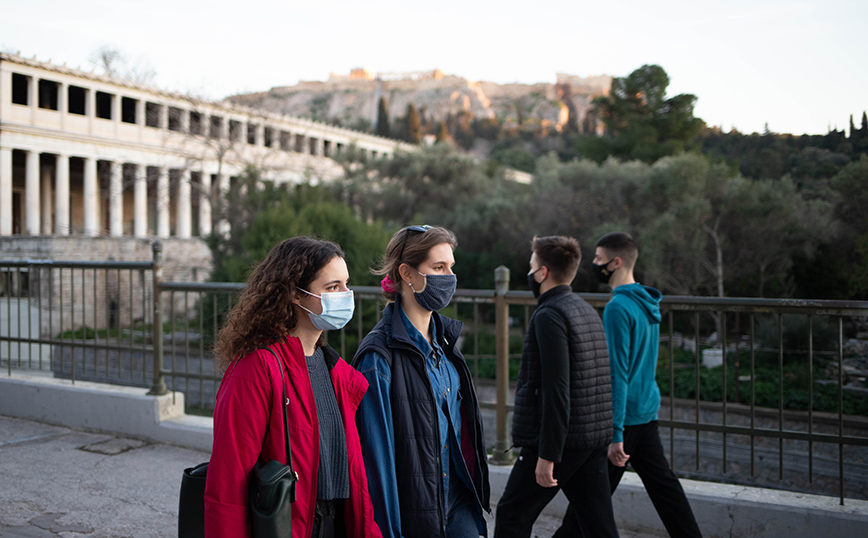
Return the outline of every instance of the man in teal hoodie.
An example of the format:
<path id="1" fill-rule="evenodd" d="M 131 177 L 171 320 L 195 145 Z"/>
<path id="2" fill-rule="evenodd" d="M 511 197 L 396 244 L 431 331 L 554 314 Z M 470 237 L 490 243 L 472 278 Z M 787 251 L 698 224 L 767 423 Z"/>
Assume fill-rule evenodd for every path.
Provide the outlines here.
<path id="1" fill-rule="evenodd" d="M 670 536 L 675 537 L 702 537 L 683 489 L 665 457 L 658 430 L 658 411 L 660 403 L 660 392 L 656 382 L 656 373 L 661 315 L 659 305 L 662 295 L 658 290 L 636 283 L 633 272 L 638 256 L 638 248 L 630 235 L 625 233 L 609 233 L 598 240 L 592 267 L 599 281 L 610 286 L 613 291 L 602 317 L 610 360 L 612 388 L 614 433 L 608 450 L 610 487 L 613 494 L 629 462 L 641 479 L 649 496 Z M 579 520 L 570 507 L 555 537 L 581 536 Z"/>

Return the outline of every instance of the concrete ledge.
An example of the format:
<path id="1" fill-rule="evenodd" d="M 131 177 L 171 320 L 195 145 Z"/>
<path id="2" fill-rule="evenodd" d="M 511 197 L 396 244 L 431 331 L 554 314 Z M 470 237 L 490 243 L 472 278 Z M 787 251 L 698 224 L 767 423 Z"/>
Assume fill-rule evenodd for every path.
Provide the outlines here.
<path id="1" fill-rule="evenodd" d="M 78 381 L 73 385 L 71 381 L 16 373 L 14 377 L 0 376 L 0 414 L 81 429 L 113 433 L 207 451 L 211 450 L 213 422 L 209 417 L 184 416 L 184 400 L 182 392 L 158 397 L 146 396 L 146 389 L 125 387 Z M 793 538 L 824 536 L 868 536 L 868 501 L 848 500 L 840 507 L 837 498 L 686 480 L 681 480 L 703 533 L 707 538 L 740 537 Z M 638 477 L 633 473 L 627 473 L 612 500 L 618 524 L 621 529 L 662 536 L 666 533 Z M 493 504 L 497 501 L 506 484 L 512 466 L 491 466 L 490 478 Z M 561 518 L 568 506 L 565 497 L 560 492 L 544 511 L 548 515 Z"/>
<path id="2" fill-rule="evenodd" d="M 687 480 L 681 481 L 703 535 L 707 538 L 755 537 L 772 538 L 812 538 L 820 536 L 868 536 L 868 501 L 846 500 L 846 506 L 840 506 L 838 498 L 765 489 Z M 620 529 L 662 536 L 668 536 L 638 476 L 634 473 L 627 472 L 612 499 L 617 523 Z M 493 506 L 505 487 L 512 466 L 490 466 L 490 480 Z M 562 518 L 569 503 L 563 493 L 559 493 L 543 511 L 546 515 Z"/>
<path id="3" fill-rule="evenodd" d="M 74 384 L 70 381 L 51 377 L 17 374 L 13 377 L 0 376 L 0 414 L 79 429 L 122 434 L 132 437 L 210 451 L 212 442 L 213 421 L 209 418 L 186 416 L 184 412 L 184 394 L 178 392 L 157 397 L 148 396 L 145 389 L 78 381 Z"/>

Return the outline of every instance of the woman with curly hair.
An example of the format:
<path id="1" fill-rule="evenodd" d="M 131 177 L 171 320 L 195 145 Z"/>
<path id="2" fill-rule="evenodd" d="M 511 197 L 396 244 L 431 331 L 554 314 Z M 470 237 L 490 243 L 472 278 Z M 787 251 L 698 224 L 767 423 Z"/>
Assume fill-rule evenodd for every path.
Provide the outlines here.
<path id="1" fill-rule="evenodd" d="M 287 391 L 286 405 L 293 467 L 298 476 L 295 502 L 292 507 L 292 535 L 299 537 L 381 537 L 374 518 L 355 419 L 356 411 L 369 384 L 322 340 L 322 331 L 341 328 L 351 319 L 354 308 L 353 292 L 347 286 L 349 277 L 343 251 L 334 243 L 296 236 L 277 245 L 251 274 L 245 288 L 218 335 L 215 351 L 217 363 L 225 372 L 216 399 L 214 414 L 214 438 L 205 491 L 206 537 L 238 537 L 251 536 L 248 496 L 248 480 L 256 463 L 277 460 L 287 464 L 282 410 L 284 385 Z"/>
<path id="2" fill-rule="evenodd" d="M 397 231 L 388 245 L 379 274 L 384 274 L 382 286 L 388 302 L 381 320 L 362 342 L 352 363 L 368 380 L 370 387 L 359 409 L 358 420 L 376 520 L 384 536 L 398 538 L 472 538 L 487 534 L 482 510 L 489 510 L 488 468 L 478 401 L 467 364 L 456 344 L 463 324 L 437 313 L 449 304 L 456 289 L 457 279 L 452 270 L 457 242 L 452 232 L 442 227 L 410 226 Z"/>

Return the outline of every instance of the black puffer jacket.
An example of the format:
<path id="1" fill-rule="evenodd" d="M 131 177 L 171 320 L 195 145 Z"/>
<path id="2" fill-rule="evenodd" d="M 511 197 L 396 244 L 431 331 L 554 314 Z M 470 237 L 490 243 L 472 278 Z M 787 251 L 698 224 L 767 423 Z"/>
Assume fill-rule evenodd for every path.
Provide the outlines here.
<path id="1" fill-rule="evenodd" d="M 559 462 L 562 450 L 586 450 L 608 446 L 612 435 L 611 381 L 605 333 L 599 315 L 586 301 L 571 292 L 570 286 L 559 286 L 548 291 L 539 298 L 539 304 L 530 321 L 524 345 L 516 392 L 512 427 L 513 445 L 521 447 L 538 449 L 540 457 Z M 559 371 L 569 372 L 569 381 L 556 378 L 542 387 L 542 361 L 566 361 Z M 544 338 L 544 347 L 562 351 L 541 358 L 539 336 Z M 546 418 L 542 416 L 543 406 L 548 406 Z M 563 354 L 564 346 L 568 351 L 568 355 Z M 545 320 L 543 325 L 537 325 L 540 320 Z M 546 367 L 554 368 L 550 362 Z"/>
<path id="2" fill-rule="evenodd" d="M 368 351 L 374 351 L 386 358 L 391 368 L 391 396 L 395 442 L 396 476 L 400 501 L 401 533 L 404 538 L 434 538 L 443 536 L 446 523 L 445 496 L 441 471 L 438 413 L 423 357 L 410 338 L 396 310 L 396 303 L 390 303 L 385 309 L 382 319 L 360 344 L 353 361 L 355 368 Z M 434 312 L 433 317 L 435 334 L 444 351 L 457 370 L 461 383 L 460 395 L 462 404 L 462 453 L 472 478 L 477 499 L 484 510 L 490 511 L 489 502 L 490 494 L 487 458 L 477 395 L 466 362 L 455 344 L 463 324 Z"/>

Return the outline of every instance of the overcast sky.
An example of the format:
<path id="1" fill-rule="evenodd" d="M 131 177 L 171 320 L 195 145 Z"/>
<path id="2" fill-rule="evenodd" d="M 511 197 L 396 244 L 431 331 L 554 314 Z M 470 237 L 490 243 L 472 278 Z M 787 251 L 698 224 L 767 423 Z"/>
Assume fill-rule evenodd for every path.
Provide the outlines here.
<path id="1" fill-rule="evenodd" d="M 234 93 L 265 90 L 303 80 L 325 80 L 330 72 L 346 73 L 355 66 L 382 72 L 421 71 L 435 68 L 472 80 L 531 83 L 555 81 L 555 73 L 625 76 L 643 64 L 659 64 L 671 78 L 668 94 L 692 93 L 699 97 L 695 113 L 709 124 L 748 132 L 762 132 L 766 123 L 773 132 L 823 134 L 831 127 L 845 128 L 852 113 L 858 126 L 868 99 L 868 0 L 731 0 L 585 1 L 579 0 L 410 2 L 393 0 L 345 1 L 250 0 L 245 2 L 189 0 L 0 0 L 0 49 L 89 70 L 91 53 L 104 44 L 122 50 L 133 64 L 146 65 L 156 72 L 159 87 L 218 99 Z"/>

